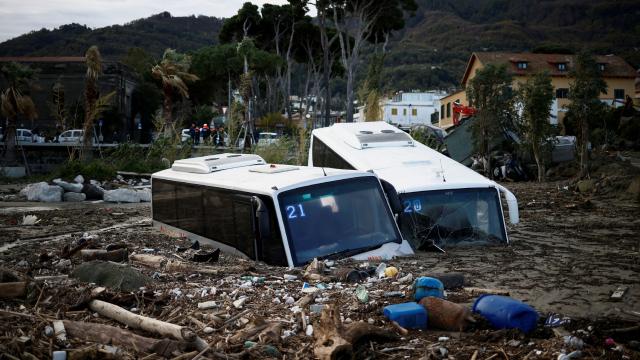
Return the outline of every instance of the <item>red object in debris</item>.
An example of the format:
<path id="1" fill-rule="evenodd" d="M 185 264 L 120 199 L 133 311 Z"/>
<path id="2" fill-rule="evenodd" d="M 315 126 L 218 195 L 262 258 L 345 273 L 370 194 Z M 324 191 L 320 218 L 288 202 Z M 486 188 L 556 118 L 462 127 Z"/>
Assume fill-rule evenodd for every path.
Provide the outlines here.
<path id="1" fill-rule="evenodd" d="M 615 341 L 611 338 L 607 338 L 606 340 L 605 338 L 605 345 L 608 346 L 612 346 L 616 345 Z"/>
<path id="2" fill-rule="evenodd" d="M 458 125 L 460 121 L 461 118 L 464 118 L 469 117 L 474 115 L 478 112 L 475 108 L 468 106 L 463 105 L 457 102 L 453 102 L 453 123 L 454 125 Z"/>

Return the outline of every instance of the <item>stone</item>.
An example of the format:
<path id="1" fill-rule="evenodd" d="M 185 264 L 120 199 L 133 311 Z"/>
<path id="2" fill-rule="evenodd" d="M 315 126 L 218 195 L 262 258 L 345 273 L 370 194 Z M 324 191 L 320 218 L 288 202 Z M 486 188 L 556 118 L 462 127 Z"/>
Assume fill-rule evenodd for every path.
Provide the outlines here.
<path id="1" fill-rule="evenodd" d="M 126 203 L 140 203 L 140 197 L 136 190 L 127 189 L 119 188 L 121 189 L 111 190 L 105 191 L 103 195 L 103 199 L 105 202 Z"/>
<path id="2" fill-rule="evenodd" d="M 137 270 L 127 265 L 112 262 L 96 261 L 85 262 L 74 269 L 70 276 L 86 283 L 94 283 L 99 286 L 102 286 L 126 292 L 137 291 L 141 287 L 147 286 L 152 283 L 151 279 Z"/>
<path id="3" fill-rule="evenodd" d="M 81 192 L 83 187 L 81 184 L 73 183 L 69 183 L 60 179 L 54 179 L 52 182 L 57 185 L 61 187 L 67 192 L 74 192 L 79 193 Z"/>
<path id="4" fill-rule="evenodd" d="M 84 184 L 85 180 L 83 176 L 81 175 L 77 175 L 74 179 L 73 181 L 76 183 L 80 184 Z"/>
<path id="5" fill-rule="evenodd" d="M 151 202 L 151 189 L 143 189 L 141 190 L 136 190 L 137 193 L 140 199 L 140 202 Z"/>
<path id="6" fill-rule="evenodd" d="M 87 196 L 83 193 L 71 192 L 67 192 L 63 194 L 63 200 L 66 202 L 81 202 L 85 200 Z"/>
<path id="7" fill-rule="evenodd" d="M 54 202 L 58 202 L 62 201 L 62 196 L 64 192 L 63 188 L 59 186 L 55 185 L 50 185 L 44 181 L 39 183 L 31 184 L 21 190 L 20 193 L 22 196 L 26 197 L 28 201 Z"/>
<path id="8" fill-rule="evenodd" d="M 90 184 L 85 184 L 82 189 L 82 193 L 86 195 L 86 200 L 102 200 L 105 190 L 98 186 Z"/>

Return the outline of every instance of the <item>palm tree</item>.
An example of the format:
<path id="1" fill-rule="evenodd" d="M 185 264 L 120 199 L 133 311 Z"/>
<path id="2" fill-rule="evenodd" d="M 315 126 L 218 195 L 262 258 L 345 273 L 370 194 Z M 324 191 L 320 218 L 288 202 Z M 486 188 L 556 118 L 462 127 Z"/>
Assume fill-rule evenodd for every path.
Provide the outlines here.
<path id="1" fill-rule="evenodd" d="M 4 147 L 2 156 L 5 160 L 6 164 L 16 164 L 17 155 L 16 142 L 16 127 L 18 116 L 22 115 L 31 121 L 38 116 L 35 105 L 29 94 L 29 92 L 37 78 L 37 71 L 28 67 L 15 62 L 11 62 L 0 69 L 0 71 L 7 81 L 8 86 L 0 95 L 2 115 L 7 119 L 4 131 Z"/>
<path id="2" fill-rule="evenodd" d="M 102 59 L 98 47 L 94 45 L 89 48 L 85 54 L 85 59 L 87 67 L 85 78 L 85 91 L 84 95 L 85 99 L 85 116 L 83 128 L 83 146 L 81 158 L 85 159 L 90 156 L 93 136 L 93 128 L 95 117 L 95 113 L 96 103 L 99 97 L 98 84 L 98 79 L 102 72 Z"/>
<path id="3" fill-rule="evenodd" d="M 162 81 L 162 86 L 164 98 L 163 106 L 164 128 L 165 135 L 172 136 L 174 131 L 172 116 L 173 96 L 175 92 L 185 98 L 189 97 L 187 84 L 185 83 L 200 80 L 196 75 L 189 73 L 192 58 L 188 55 L 179 53 L 172 49 L 167 49 L 164 53 L 163 57 L 160 63 L 156 65 L 152 68 L 152 75 L 156 78 Z"/>

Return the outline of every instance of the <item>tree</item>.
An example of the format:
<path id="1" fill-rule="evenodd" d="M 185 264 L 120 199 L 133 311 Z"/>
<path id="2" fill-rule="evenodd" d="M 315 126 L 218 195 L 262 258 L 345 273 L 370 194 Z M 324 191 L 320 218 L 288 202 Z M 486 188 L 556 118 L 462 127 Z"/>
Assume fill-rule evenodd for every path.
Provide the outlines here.
<path id="1" fill-rule="evenodd" d="M 172 49 L 167 49 L 164 54 L 162 60 L 152 68 L 152 75 L 162 83 L 163 94 L 164 98 L 163 102 L 164 134 L 169 137 L 174 135 L 174 127 L 172 115 L 173 105 L 173 97 L 176 92 L 181 96 L 185 98 L 189 98 L 189 94 L 187 82 L 200 80 L 197 76 L 189 72 L 191 64 L 191 57 L 185 54 L 179 53 Z"/>
<path id="2" fill-rule="evenodd" d="M 30 91 L 37 79 L 37 71 L 19 63 L 12 62 L 3 66 L 0 70 L 7 83 L 7 88 L 0 94 L 1 108 L 2 115 L 7 119 L 4 131 L 4 145 L 3 157 L 7 164 L 15 164 L 17 159 L 16 136 L 16 129 L 18 118 L 21 115 L 30 120 L 34 120 L 38 116 L 35 105 L 30 96 Z"/>
<path id="3" fill-rule="evenodd" d="M 347 80 L 346 97 L 346 122 L 353 122 L 353 103 L 355 99 L 354 89 L 356 72 L 361 58 L 361 51 L 366 42 L 371 42 L 375 44 L 384 39 L 385 44 L 390 32 L 404 28 L 404 15 L 406 11 L 415 11 L 417 6 L 414 0 L 389 0 L 385 1 L 369 0 L 332 0 L 330 4 L 330 10 L 333 16 L 333 24 L 338 32 L 338 37 L 341 49 L 341 61 L 346 73 Z"/>
<path id="4" fill-rule="evenodd" d="M 487 66 L 476 72 L 475 76 L 469 81 L 466 92 L 469 103 L 478 109 L 476 117 L 471 126 L 475 149 L 485 162 L 485 175 L 491 178 L 491 160 L 490 153 L 492 140 L 499 138 L 502 127 L 507 126 L 512 115 L 514 94 L 511 88 L 512 77 L 507 71 L 506 65 L 500 65 L 488 64 Z"/>
<path id="5" fill-rule="evenodd" d="M 385 55 L 384 51 L 381 53 L 375 53 L 370 60 L 367 76 L 361 87 L 359 95 L 361 102 L 365 104 L 364 115 L 366 121 L 377 121 L 382 120 L 382 115 L 379 102 L 382 94 L 381 87 L 382 73 Z"/>
<path id="6" fill-rule="evenodd" d="M 567 116 L 574 118 L 577 122 L 579 130 L 580 160 L 580 178 L 588 177 L 589 173 L 589 155 L 588 151 L 589 135 L 589 122 L 592 121 L 595 114 L 602 114 L 599 110 L 603 105 L 599 99 L 600 93 L 606 93 L 607 89 L 607 84 L 602 78 L 601 73 L 595 60 L 588 52 L 582 51 L 575 57 L 575 65 L 569 75 L 572 79 L 569 85 L 569 96 L 570 104 L 567 106 L 568 110 Z"/>
<path id="7" fill-rule="evenodd" d="M 85 107 L 85 116 L 83 128 L 83 149 L 82 147 L 81 157 L 86 160 L 91 155 L 91 148 L 94 135 L 93 129 L 96 111 L 96 103 L 99 97 L 98 80 L 99 77 L 102 73 L 102 61 L 99 49 L 95 46 L 91 46 L 85 54 L 85 60 L 87 68 L 85 78 L 85 89 L 84 93 Z"/>
<path id="8" fill-rule="evenodd" d="M 526 143 L 530 146 L 536 162 L 538 170 L 538 182 L 543 181 L 545 172 L 542 156 L 542 150 L 548 142 L 552 129 L 549 120 L 550 111 L 553 100 L 553 88 L 550 75 L 546 72 L 541 72 L 528 79 L 526 83 L 522 84 L 518 93 L 522 109 L 522 131 Z"/>

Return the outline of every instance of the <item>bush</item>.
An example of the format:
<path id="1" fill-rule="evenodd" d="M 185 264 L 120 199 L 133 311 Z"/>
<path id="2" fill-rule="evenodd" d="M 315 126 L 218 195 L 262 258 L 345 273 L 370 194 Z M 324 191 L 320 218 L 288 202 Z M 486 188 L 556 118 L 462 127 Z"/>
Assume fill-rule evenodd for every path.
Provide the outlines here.
<path id="1" fill-rule="evenodd" d="M 97 159 L 87 163 L 84 163 L 78 160 L 73 160 L 67 162 L 56 170 L 55 175 L 56 178 L 71 179 L 80 174 L 86 179 L 103 180 L 108 180 L 113 179 L 116 175 L 116 168 L 101 159 Z"/>

